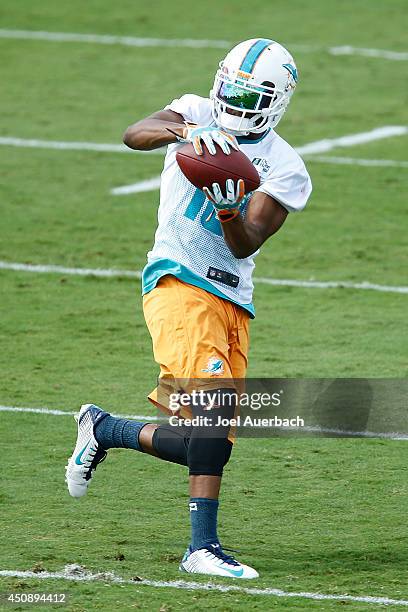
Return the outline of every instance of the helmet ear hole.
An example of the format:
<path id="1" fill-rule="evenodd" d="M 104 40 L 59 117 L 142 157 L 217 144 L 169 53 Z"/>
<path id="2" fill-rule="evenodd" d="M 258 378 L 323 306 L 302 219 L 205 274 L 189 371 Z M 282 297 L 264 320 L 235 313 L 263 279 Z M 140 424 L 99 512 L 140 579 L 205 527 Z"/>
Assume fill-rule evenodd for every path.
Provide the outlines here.
<path id="1" fill-rule="evenodd" d="M 268 108 L 271 104 L 271 103 L 275 101 L 277 97 L 277 96 L 276 92 L 271 99 L 271 97 L 267 95 L 263 95 L 260 102 L 259 106 L 259 110 L 260 109 Z M 274 83 L 269 81 L 264 81 L 260 84 L 273 90 L 275 90 L 276 87 Z"/>

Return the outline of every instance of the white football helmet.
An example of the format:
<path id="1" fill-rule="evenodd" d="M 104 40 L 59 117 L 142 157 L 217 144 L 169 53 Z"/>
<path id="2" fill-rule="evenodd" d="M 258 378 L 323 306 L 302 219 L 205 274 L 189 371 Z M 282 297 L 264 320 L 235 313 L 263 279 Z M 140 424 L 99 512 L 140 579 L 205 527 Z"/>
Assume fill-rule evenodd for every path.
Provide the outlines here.
<path id="1" fill-rule="evenodd" d="M 298 76 L 295 63 L 290 53 L 278 43 L 268 39 L 255 38 L 242 42 L 235 46 L 220 63 L 211 92 L 213 118 L 219 127 L 236 136 L 262 132 L 277 125 L 284 113 L 297 84 Z"/>

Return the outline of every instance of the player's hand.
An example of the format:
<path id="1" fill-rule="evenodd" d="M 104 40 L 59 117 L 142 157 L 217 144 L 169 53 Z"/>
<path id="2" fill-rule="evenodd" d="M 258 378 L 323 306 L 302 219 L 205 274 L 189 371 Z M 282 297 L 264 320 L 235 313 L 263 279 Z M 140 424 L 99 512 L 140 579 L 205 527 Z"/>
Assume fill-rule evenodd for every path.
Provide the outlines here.
<path id="1" fill-rule="evenodd" d="M 191 142 L 197 155 L 203 155 L 202 141 L 206 146 L 211 155 L 216 155 L 216 149 L 215 144 L 218 144 L 223 152 L 228 155 L 230 154 L 231 148 L 238 150 L 238 144 L 235 137 L 220 129 L 213 127 L 206 127 L 194 126 L 187 124 L 183 132 L 183 140 L 187 142 Z"/>
<path id="2" fill-rule="evenodd" d="M 206 196 L 212 203 L 217 213 L 218 219 L 222 222 L 228 221 L 238 216 L 241 205 L 245 195 L 245 185 L 243 180 L 239 179 L 235 185 L 233 179 L 226 179 L 226 196 L 224 196 L 219 183 L 212 183 L 212 191 L 207 187 L 203 187 L 203 190 Z"/>
<path id="3" fill-rule="evenodd" d="M 207 187 L 203 187 L 203 190 L 207 198 L 212 202 L 214 207 L 217 210 L 228 210 L 237 208 L 241 203 L 245 194 L 245 185 L 242 179 L 238 179 L 236 186 L 233 179 L 226 179 L 226 196 L 224 196 L 219 183 L 212 183 L 212 191 Z"/>

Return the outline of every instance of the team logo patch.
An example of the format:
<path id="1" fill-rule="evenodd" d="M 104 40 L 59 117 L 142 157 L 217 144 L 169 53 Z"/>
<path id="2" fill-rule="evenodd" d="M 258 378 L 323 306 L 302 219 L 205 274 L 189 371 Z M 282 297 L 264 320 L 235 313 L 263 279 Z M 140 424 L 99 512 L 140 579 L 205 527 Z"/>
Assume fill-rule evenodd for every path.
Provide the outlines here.
<path id="1" fill-rule="evenodd" d="M 266 174 L 270 171 L 271 167 L 270 163 L 265 159 L 261 158 L 254 158 L 252 161 L 253 165 L 255 166 L 261 176 L 262 175 Z"/>
<path id="2" fill-rule="evenodd" d="M 219 359 L 215 357 L 210 357 L 207 364 L 207 368 L 203 369 L 202 368 L 202 372 L 210 373 L 211 375 L 216 376 L 222 376 L 224 373 L 224 365 L 223 360 Z"/>

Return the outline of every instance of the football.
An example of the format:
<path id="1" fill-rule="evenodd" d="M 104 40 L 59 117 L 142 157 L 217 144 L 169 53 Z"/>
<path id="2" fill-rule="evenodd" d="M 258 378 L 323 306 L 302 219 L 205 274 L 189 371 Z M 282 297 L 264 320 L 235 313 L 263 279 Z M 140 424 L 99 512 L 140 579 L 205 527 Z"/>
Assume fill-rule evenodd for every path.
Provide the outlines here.
<path id="1" fill-rule="evenodd" d="M 220 184 L 221 189 L 225 194 L 225 183 L 227 179 L 232 179 L 236 181 L 243 178 L 245 185 L 245 193 L 248 193 L 258 188 L 260 184 L 258 172 L 247 156 L 242 152 L 231 148 L 230 155 L 225 154 L 217 144 L 216 147 L 216 155 L 211 155 L 203 144 L 203 155 L 197 155 L 192 144 L 188 143 L 183 146 L 176 154 L 176 160 L 181 170 L 188 180 L 195 186 L 201 189 L 204 187 L 212 188 L 212 183 L 216 182 Z"/>

